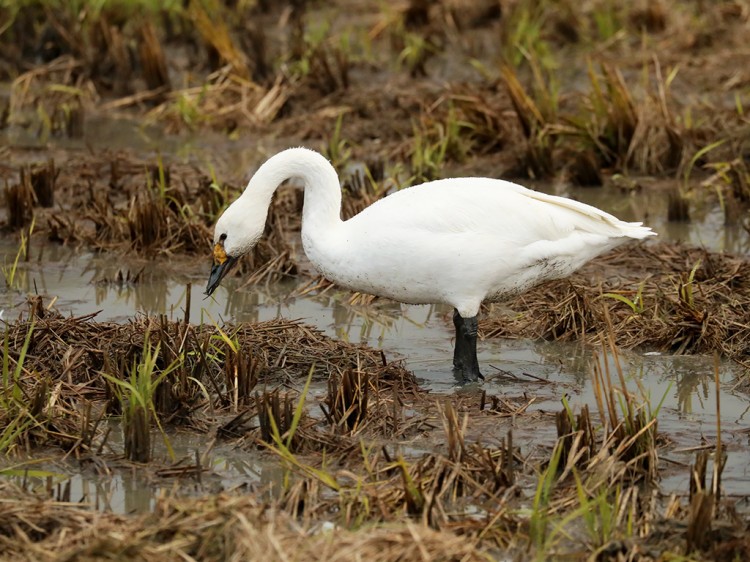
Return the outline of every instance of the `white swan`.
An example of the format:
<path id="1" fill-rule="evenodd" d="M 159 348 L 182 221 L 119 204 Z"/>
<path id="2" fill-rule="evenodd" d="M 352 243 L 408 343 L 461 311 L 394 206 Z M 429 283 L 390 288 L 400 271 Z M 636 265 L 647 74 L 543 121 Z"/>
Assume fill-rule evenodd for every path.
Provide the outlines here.
<path id="1" fill-rule="evenodd" d="M 560 197 L 542 194 L 504 180 L 484 178 L 455 178 L 435 181 L 401 190 L 380 200 L 345 222 L 340 217 L 342 195 L 336 171 L 321 154 L 304 148 L 293 148 L 280 152 L 263 164 L 251 179 L 242 195 L 227 208 L 215 226 L 214 263 L 205 293 L 210 296 L 239 257 L 251 250 L 262 235 L 273 192 L 285 179 L 298 178 L 305 186 L 301 236 L 304 250 L 318 272 L 342 287 L 414 304 L 445 303 L 454 307 L 455 342 L 454 369 L 457 375 L 470 382 L 481 378 L 476 352 L 478 310 L 482 301 L 495 301 L 523 291 L 543 281 L 567 276 L 592 258 L 631 239 L 641 239 L 657 234 L 640 223 L 627 223 L 592 206 Z"/>

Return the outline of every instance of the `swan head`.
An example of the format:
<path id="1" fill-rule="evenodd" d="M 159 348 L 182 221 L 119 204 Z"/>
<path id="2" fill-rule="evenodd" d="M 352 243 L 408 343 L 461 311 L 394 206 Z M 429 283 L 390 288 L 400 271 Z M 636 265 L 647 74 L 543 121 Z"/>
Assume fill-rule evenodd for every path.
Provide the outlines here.
<path id="1" fill-rule="evenodd" d="M 213 262 L 205 294 L 210 296 L 219 285 L 222 280 L 242 256 L 251 251 L 260 239 L 264 229 L 267 209 L 256 205 L 247 205 L 246 199 L 240 198 L 229 206 L 216 223 L 214 234 Z"/>

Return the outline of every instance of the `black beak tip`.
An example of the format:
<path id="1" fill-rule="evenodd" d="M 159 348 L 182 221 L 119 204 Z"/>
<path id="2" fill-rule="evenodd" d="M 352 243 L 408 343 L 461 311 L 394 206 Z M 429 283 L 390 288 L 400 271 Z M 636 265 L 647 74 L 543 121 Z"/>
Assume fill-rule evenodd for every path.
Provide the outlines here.
<path id="1" fill-rule="evenodd" d="M 237 262 L 236 258 L 228 256 L 226 260 L 221 264 L 214 264 L 211 269 L 206 289 L 204 293 L 207 296 L 211 296 L 213 292 L 217 289 L 221 281 Z"/>
<path id="2" fill-rule="evenodd" d="M 205 292 L 205 296 L 210 296 L 216 289 L 219 285 L 221 280 L 225 274 L 224 272 L 223 265 L 214 265 L 211 270 Z"/>

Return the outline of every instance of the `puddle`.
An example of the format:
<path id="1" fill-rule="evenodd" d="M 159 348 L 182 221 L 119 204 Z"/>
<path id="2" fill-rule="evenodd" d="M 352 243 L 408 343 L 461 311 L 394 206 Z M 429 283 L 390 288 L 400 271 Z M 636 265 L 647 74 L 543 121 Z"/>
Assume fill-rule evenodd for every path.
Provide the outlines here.
<path id="1" fill-rule="evenodd" d="M 118 466 L 117 460 L 107 462 L 106 468 L 100 468 L 93 462 L 84 463 L 73 460 L 45 460 L 43 454 L 36 454 L 29 459 L 14 458 L 9 477 L 25 488 L 46 493 L 59 500 L 90 505 L 96 509 L 122 513 L 134 513 L 152 511 L 159 495 L 171 493 L 178 489 L 181 495 L 206 495 L 239 488 L 261 490 L 268 494 L 281 487 L 285 473 L 278 462 L 253 450 L 245 450 L 222 444 L 208 449 L 206 435 L 170 432 L 168 439 L 175 456 L 172 462 L 161 435 L 154 434 L 154 460 L 147 468 L 139 469 L 126 465 Z M 123 449 L 122 433 L 118 423 L 114 422 L 107 440 L 107 448 L 120 453 Z M 196 467 L 196 456 L 200 456 L 202 469 L 200 477 L 192 467 Z M 8 470 L 10 465 L 7 460 L 0 462 L 0 468 Z M 181 467 L 185 472 L 180 477 Z"/>

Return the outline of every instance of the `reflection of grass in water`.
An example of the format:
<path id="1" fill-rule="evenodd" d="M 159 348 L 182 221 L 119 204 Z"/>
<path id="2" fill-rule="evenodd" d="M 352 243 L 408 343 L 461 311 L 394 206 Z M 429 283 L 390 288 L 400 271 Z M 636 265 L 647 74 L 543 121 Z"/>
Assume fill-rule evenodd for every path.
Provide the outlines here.
<path id="1" fill-rule="evenodd" d="M 411 323 L 416 326 L 423 326 L 402 313 L 401 305 L 387 299 L 383 299 L 363 293 L 354 293 L 340 290 L 331 282 L 320 276 L 301 284 L 289 292 L 291 296 L 297 298 L 306 298 L 319 303 L 324 307 L 333 310 L 333 318 L 338 335 L 342 338 L 346 339 L 357 321 L 361 321 L 360 336 L 363 340 L 370 337 L 373 326 L 380 326 L 382 331 L 379 337 L 383 337 L 386 331 L 392 328 L 396 322 L 403 320 Z"/>

